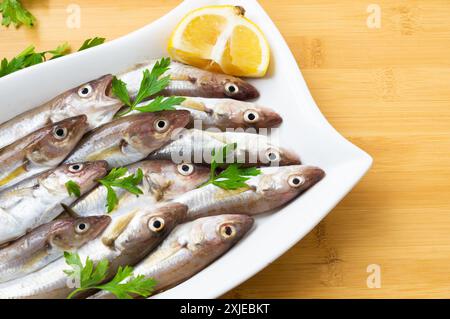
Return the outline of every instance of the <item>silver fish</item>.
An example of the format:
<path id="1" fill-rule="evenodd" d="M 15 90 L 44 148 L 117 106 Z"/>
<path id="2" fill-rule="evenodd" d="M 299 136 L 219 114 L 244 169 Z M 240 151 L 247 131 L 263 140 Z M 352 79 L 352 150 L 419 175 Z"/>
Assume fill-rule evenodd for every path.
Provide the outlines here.
<path id="1" fill-rule="evenodd" d="M 195 127 L 200 124 L 204 128 L 217 128 L 224 131 L 230 128 L 254 128 L 254 129 L 278 127 L 282 122 L 281 116 L 273 110 L 269 108 L 261 106 L 255 103 L 241 101 L 230 99 L 191 97 L 185 97 L 185 99 L 179 106 L 175 106 L 176 109 L 184 109 L 190 111 L 192 119 L 188 127 Z M 142 106 L 147 105 L 150 101 L 139 104 L 138 106 Z M 134 114 L 139 113 L 139 111 L 133 111 L 128 114 Z"/>
<path id="2" fill-rule="evenodd" d="M 223 147 L 228 144 L 236 143 L 237 147 L 234 151 L 229 153 L 225 163 L 232 163 L 236 162 L 246 164 L 278 166 L 279 165 L 289 165 L 300 164 L 300 159 L 295 153 L 282 147 L 272 144 L 269 137 L 263 135 L 240 132 L 219 132 L 201 131 L 193 128 L 189 130 L 180 130 L 173 142 L 150 154 L 148 159 L 164 159 L 171 160 L 175 162 L 211 163 L 211 151 L 221 152 Z"/>
<path id="3" fill-rule="evenodd" d="M 170 75 L 171 80 L 168 86 L 162 91 L 157 94 L 169 96 L 173 95 L 184 96 L 191 96 L 217 98 L 231 98 L 239 100 L 244 100 L 253 99 L 259 97 L 259 93 L 255 87 L 242 79 L 232 76 L 203 70 L 195 67 L 172 61 L 169 69 L 163 76 Z M 158 60 L 154 60 L 136 66 L 130 71 L 125 72 L 117 77 L 127 83 L 127 87 L 131 95 L 135 96 L 139 89 L 143 75 L 143 71 L 147 69 L 150 71 Z"/>
<path id="4" fill-rule="evenodd" d="M 209 179 L 209 168 L 204 166 L 194 165 L 187 163 L 176 164 L 170 161 L 160 160 L 151 161 L 147 160 L 133 164 L 127 167 L 129 174 L 134 174 L 139 167 L 143 171 L 144 176 L 142 182 L 138 186 L 144 193 L 138 197 L 120 188 L 114 188 L 119 199 L 119 203 L 113 211 L 113 214 L 127 206 L 139 201 L 148 208 L 153 206 L 160 202 L 172 199 L 200 186 Z M 107 201 L 107 189 L 103 186 L 99 186 L 72 205 L 73 210 L 80 216 L 102 215 L 107 213 L 106 203 Z"/>
<path id="5" fill-rule="evenodd" d="M 155 279 L 156 283 L 154 294 L 170 288 L 185 281 L 202 270 L 225 253 L 247 233 L 251 228 L 253 224 L 253 218 L 243 215 L 219 215 L 221 216 L 206 217 L 184 224 L 177 226 L 158 248 L 136 266 L 134 270 L 134 276 L 142 275 L 146 277 Z M 106 291 L 102 291 L 90 297 L 92 299 L 111 299 L 115 296 Z"/>
<path id="6" fill-rule="evenodd" d="M 61 121 L 68 118 L 84 114 L 88 117 L 89 130 L 108 122 L 112 119 L 115 113 L 123 106 L 122 102 L 115 98 L 108 96 L 107 91 L 109 91 L 113 77 L 112 75 L 106 75 L 97 79 L 74 88 L 63 93 L 53 99 L 42 105 L 20 114 L 15 117 L 0 125 L 0 148 L 10 144 L 27 135 L 49 124 Z"/>
<path id="7" fill-rule="evenodd" d="M 324 177 L 324 171 L 317 167 L 304 165 L 292 165 L 294 166 L 272 167 L 261 168 L 261 174 L 250 178 L 247 182 L 250 188 L 243 188 L 235 190 L 226 190 L 218 187 L 212 184 L 190 191 L 175 199 L 176 202 L 183 203 L 189 207 L 187 218 L 191 220 L 201 217 L 221 214 L 234 213 L 253 215 L 263 213 L 279 207 L 290 201 L 314 185 Z"/>
<path id="8" fill-rule="evenodd" d="M 69 195 L 65 185 L 68 181 L 72 180 L 80 186 L 80 192 L 83 194 L 92 189 L 96 184 L 96 180 L 104 176 L 107 172 L 107 163 L 103 161 L 82 163 L 66 164 L 30 179 L 28 179 L 0 193 L 0 244 L 13 240 L 23 235 L 30 230 L 35 228 L 52 220 L 57 217 L 60 212 L 60 202 L 69 205 L 77 199 Z"/>
<path id="9" fill-rule="evenodd" d="M 161 147 L 170 141 L 172 136 L 173 131 L 185 127 L 189 121 L 189 111 L 166 111 L 151 113 L 146 113 L 128 116 L 116 120 L 92 131 L 88 135 L 84 137 L 80 143 L 70 156 L 65 161 L 65 163 L 98 160 L 106 160 L 111 167 L 124 166 L 142 160 L 151 152 Z"/>
<path id="10" fill-rule="evenodd" d="M 74 117 L 44 127 L 24 137 L 0 150 L 0 190 L 7 188 L 23 180 L 53 168 L 63 161 L 80 140 L 87 128 L 87 119 L 85 115 Z"/>
<path id="11" fill-rule="evenodd" d="M 104 259 L 110 261 L 109 274 L 115 274 L 119 265 L 133 265 L 137 263 L 159 244 L 185 216 L 187 208 L 184 204 L 173 203 L 147 210 L 143 209 L 132 210 L 118 218 L 114 216 L 111 223 L 102 235 L 82 246 L 77 252 L 83 262 L 89 257 L 95 264 Z M 0 299 L 23 298 L 55 298 L 59 299 L 67 297 L 76 287 L 77 279 L 68 277 L 63 271 L 71 269 L 66 263 L 64 258 L 60 258 L 43 268 L 26 276 L 0 284 Z M 106 280 L 112 279 L 109 276 Z"/>
<path id="12" fill-rule="evenodd" d="M 44 267 L 53 261 L 63 256 L 64 251 L 73 251 L 78 249 L 86 243 L 95 238 L 107 227 L 111 220 L 110 216 L 93 216 L 84 218 L 56 220 L 40 226 L 29 233 L 0 250 L 0 282 L 3 282 L 22 277 Z"/>

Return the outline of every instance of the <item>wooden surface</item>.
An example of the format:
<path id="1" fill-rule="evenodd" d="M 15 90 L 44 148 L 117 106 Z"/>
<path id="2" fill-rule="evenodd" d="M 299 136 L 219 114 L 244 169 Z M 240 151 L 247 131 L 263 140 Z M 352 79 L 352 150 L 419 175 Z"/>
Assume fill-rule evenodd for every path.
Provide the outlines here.
<path id="1" fill-rule="evenodd" d="M 254 277 L 229 293 L 225 297 L 249 298 L 266 297 L 310 298 L 375 297 L 448 297 L 450 289 L 450 6 L 449 0 L 395 1 L 373 1 L 381 7 L 381 28 L 369 28 L 366 22 L 370 1 L 300 0 L 261 0 L 262 4 L 287 40 L 301 68 L 315 100 L 332 125 L 347 138 L 374 156 L 374 166 L 368 174 L 316 229 L 278 260 Z M 179 1 L 98 0 L 23 1 L 40 22 L 35 30 L 0 27 L 0 57 L 11 57 L 33 42 L 39 50 L 49 49 L 66 40 L 76 49 L 85 38 L 98 35 L 113 39 L 145 25 L 173 8 Z M 81 7 L 81 29 L 66 28 L 67 6 L 75 2 Z M 367 288 L 367 267 L 372 264 L 379 265 L 381 272 L 381 288 Z"/>

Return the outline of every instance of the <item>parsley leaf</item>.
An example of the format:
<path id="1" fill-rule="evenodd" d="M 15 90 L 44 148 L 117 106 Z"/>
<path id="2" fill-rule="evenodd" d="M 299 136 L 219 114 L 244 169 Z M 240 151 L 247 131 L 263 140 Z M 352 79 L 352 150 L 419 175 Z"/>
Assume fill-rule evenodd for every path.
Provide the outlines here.
<path id="1" fill-rule="evenodd" d="M 54 54 L 53 55 L 50 59 L 54 59 L 65 55 L 70 52 L 70 47 L 68 43 L 66 42 L 64 42 L 56 48 L 56 49 L 44 52 L 43 51 L 44 55 L 46 53 Z"/>
<path id="2" fill-rule="evenodd" d="M 158 96 L 148 104 L 147 105 L 139 106 L 135 107 L 135 110 L 137 110 L 141 112 L 154 112 L 168 110 L 175 110 L 174 106 L 179 105 L 186 99 L 182 97 L 177 97 L 173 96 L 165 98 L 161 96 Z"/>
<path id="3" fill-rule="evenodd" d="M 109 282 L 105 284 L 95 287 L 99 289 L 108 291 L 112 293 L 119 299 L 132 299 L 131 293 L 136 294 L 140 296 L 147 297 L 153 292 L 153 289 L 156 284 L 155 280 L 151 278 L 147 279 L 144 275 L 140 275 L 136 277 L 132 277 L 133 275 L 133 268 L 129 266 L 123 268 L 120 266 L 114 278 Z M 129 278 L 131 278 L 130 280 L 124 281 Z"/>
<path id="4" fill-rule="evenodd" d="M 170 83 L 170 76 L 160 77 L 169 69 L 170 63 L 170 58 L 163 58 L 156 62 L 151 71 L 147 69 L 143 71 L 143 77 L 137 94 L 134 100 L 132 101 L 127 89 L 126 83 L 120 80 L 115 77 L 112 82 L 112 90 L 115 96 L 121 100 L 128 108 L 118 113 L 117 116 L 123 116 L 135 110 L 142 112 L 153 112 L 165 110 L 174 110 L 173 106 L 178 105 L 184 101 L 185 99 L 181 97 L 170 97 L 166 98 L 158 96 L 147 105 L 138 106 L 141 102 L 163 90 Z"/>
<path id="5" fill-rule="evenodd" d="M 161 78 L 159 77 L 169 69 L 170 59 L 168 58 L 163 58 L 154 65 L 151 72 L 147 69 L 143 71 L 143 78 L 138 92 L 135 99 L 134 104 L 138 104 L 147 98 L 159 92 L 163 89 L 169 84 L 170 80 L 170 76 L 166 76 Z"/>
<path id="6" fill-rule="evenodd" d="M 124 177 L 124 175 L 128 173 L 128 169 L 126 167 L 114 168 L 110 171 L 108 175 L 98 182 L 107 188 L 107 201 L 108 213 L 114 210 L 114 208 L 119 204 L 119 200 L 115 191 L 113 187 L 121 188 L 137 196 L 143 194 L 142 190 L 137 186 L 141 182 L 143 178 L 143 173 L 141 169 L 137 169 L 136 173 Z"/>
<path id="7" fill-rule="evenodd" d="M 72 180 L 69 180 L 69 181 L 65 183 L 65 185 L 69 195 L 71 196 L 73 195 L 77 197 L 80 197 L 81 195 L 80 187 L 77 183 Z"/>
<path id="8" fill-rule="evenodd" d="M 85 40 L 81 47 L 80 47 L 78 51 L 80 51 L 93 47 L 97 46 L 104 43 L 106 39 L 104 38 L 99 37 L 95 37 L 90 39 Z"/>
<path id="9" fill-rule="evenodd" d="M 16 0 L 3 0 L 0 4 L 0 11 L 3 17 L 2 21 L 2 25 L 4 25 L 7 27 L 12 23 L 17 27 L 23 24 L 31 28 L 35 23 L 36 19 L 29 11 L 24 8 L 20 1 Z"/>
<path id="10" fill-rule="evenodd" d="M 247 168 L 242 168 L 240 164 L 234 163 L 231 164 L 217 175 L 217 170 L 225 163 L 229 154 L 237 148 L 237 143 L 232 144 L 227 144 L 218 152 L 214 149 L 211 153 L 212 157 L 211 162 L 210 175 L 210 179 L 200 187 L 212 184 L 223 189 L 234 190 L 241 188 L 247 188 L 250 186 L 246 183 L 250 178 L 250 176 L 256 176 L 262 173 L 261 171 L 255 167 Z"/>
<path id="11" fill-rule="evenodd" d="M 115 77 L 114 77 L 112 81 L 112 91 L 115 96 L 123 102 L 126 106 L 131 107 L 131 100 L 128 92 L 126 83 Z"/>
<path id="12" fill-rule="evenodd" d="M 80 292 L 91 289 L 97 289 L 109 291 L 115 295 L 119 299 L 130 299 L 133 297 L 129 294 L 136 294 L 143 297 L 147 297 L 151 294 L 156 283 L 152 278 L 148 279 L 141 275 L 133 278 L 133 268 L 129 266 L 123 268 L 120 266 L 116 274 L 112 280 L 104 284 L 101 283 L 108 277 L 109 260 L 103 259 L 94 266 L 93 261 L 87 256 L 84 267 L 80 257 L 77 253 L 64 252 L 65 262 L 73 268 L 69 270 L 64 270 L 64 273 L 73 278 L 78 279 L 80 287 L 74 290 L 66 299 L 70 299 Z"/>
<path id="13" fill-rule="evenodd" d="M 41 54 L 37 54 L 34 50 L 35 50 L 34 46 L 29 46 L 15 57 L 9 61 L 5 58 L 1 61 L 0 70 L 0 78 L 6 75 L 35 64 L 40 63 L 44 60 Z"/>
<path id="14" fill-rule="evenodd" d="M 7 75 L 33 65 L 38 64 L 50 60 L 55 59 L 70 53 L 70 48 L 69 43 L 65 42 L 60 45 L 55 48 L 56 49 L 40 52 L 36 52 L 34 46 L 30 46 L 9 61 L 5 58 L 2 59 L 0 65 L 0 78 Z M 84 49 L 97 45 L 98 41 L 97 40 L 92 43 L 94 39 L 105 39 L 101 38 L 96 38 L 92 39 L 85 40 L 89 42 Z M 0 3 L 0 8 L 2 5 Z"/>

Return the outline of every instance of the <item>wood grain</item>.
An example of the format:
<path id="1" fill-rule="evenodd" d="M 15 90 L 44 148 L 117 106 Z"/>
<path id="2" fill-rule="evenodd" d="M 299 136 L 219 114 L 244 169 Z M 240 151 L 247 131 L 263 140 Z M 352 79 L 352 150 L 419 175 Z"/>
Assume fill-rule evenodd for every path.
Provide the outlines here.
<path id="1" fill-rule="evenodd" d="M 381 8 L 381 29 L 369 29 L 366 23 L 369 1 L 343 0 L 273 1 L 265 0 L 261 2 L 288 42 L 301 68 L 317 104 L 333 126 L 347 138 L 374 156 L 374 165 L 371 171 L 316 229 L 283 256 L 257 275 L 224 296 L 240 298 L 272 297 L 277 298 L 344 298 L 448 297 L 450 284 L 450 53 L 450 2 L 446 0 L 375 1 Z M 78 0 L 82 16 L 80 29 L 66 28 L 67 6 L 74 1 L 50 0 L 46 1 L 23 1 L 40 21 L 36 29 L 0 28 L 0 56 L 11 57 L 33 42 L 39 50 L 49 49 L 66 40 L 76 49 L 85 38 L 98 35 L 113 39 L 145 25 L 167 12 L 181 1 L 169 0 L 160 1 Z M 381 288 L 368 288 L 366 267 L 377 263 L 381 268 Z"/>

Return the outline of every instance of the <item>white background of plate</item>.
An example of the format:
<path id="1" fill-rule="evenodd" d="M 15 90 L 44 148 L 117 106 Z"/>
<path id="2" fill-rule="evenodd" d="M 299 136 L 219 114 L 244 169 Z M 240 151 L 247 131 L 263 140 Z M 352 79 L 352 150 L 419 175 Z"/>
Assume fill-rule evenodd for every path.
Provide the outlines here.
<path id="1" fill-rule="evenodd" d="M 246 16 L 259 25 L 267 37 L 272 50 L 271 64 L 268 77 L 251 81 L 261 93 L 258 103 L 275 108 L 286 119 L 277 133 L 282 145 L 290 148 L 299 153 L 304 164 L 317 165 L 326 171 L 327 175 L 321 182 L 297 199 L 275 213 L 258 216 L 254 229 L 237 245 L 224 256 L 194 277 L 174 288 L 153 298 L 216 298 L 252 276 L 272 262 L 312 230 L 351 189 L 371 166 L 373 158 L 346 140 L 333 129 L 322 115 L 311 96 L 294 58 L 278 30 L 259 4 L 255 0 L 236 1 L 186 0 L 167 15 L 147 26 L 126 36 L 97 47 L 29 68 L 0 79 L 0 122 L 6 121 L 13 116 L 42 103 L 68 89 L 108 73 L 119 73 L 147 59 L 166 55 L 166 46 L 168 38 L 175 25 L 189 10 L 206 5 L 223 4 L 242 5 L 247 11 Z"/>

